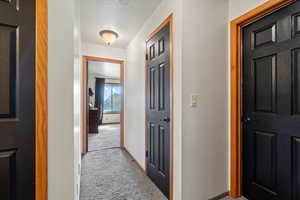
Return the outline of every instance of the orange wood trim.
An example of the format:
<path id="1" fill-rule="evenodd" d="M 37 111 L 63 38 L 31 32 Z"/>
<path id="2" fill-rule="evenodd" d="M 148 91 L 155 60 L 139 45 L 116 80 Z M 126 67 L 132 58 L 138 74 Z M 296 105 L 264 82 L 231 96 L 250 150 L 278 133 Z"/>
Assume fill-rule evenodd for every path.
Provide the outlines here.
<path id="1" fill-rule="evenodd" d="M 124 126 L 124 95 L 125 87 L 124 89 L 125 73 L 125 64 L 123 60 L 114 59 L 97 57 L 87 56 L 83 56 L 83 68 L 82 72 L 83 76 L 83 91 L 83 95 L 82 93 L 83 99 L 83 103 L 82 107 L 83 113 L 83 128 L 82 132 L 83 142 L 83 148 L 82 155 L 86 154 L 88 151 L 88 143 L 87 139 L 88 135 L 87 130 L 87 125 L 86 121 L 87 117 L 87 100 L 86 102 L 87 96 L 87 62 L 90 61 L 96 61 L 114 63 L 120 64 L 120 84 L 122 88 L 121 102 L 120 123 L 120 148 L 124 149 L 124 142 L 125 138 L 124 133 L 125 135 Z"/>
<path id="2" fill-rule="evenodd" d="M 147 103 L 147 86 L 148 82 L 147 67 L 147 39 L 146 42 L 144 49 L 145 48 L 144 52 L 145 50 L 145 89 L 144 94 L 146 98 L 145 99 L 145 172 L 147 176 L 148 167 L 147 169 L 147 153 L 146 155 L 147 149 L 147 141 L 148 143 L 147 134 L 147 126 L 148 128 L 147 119 L 148 119 L 147 116 L 147 107 L 146 109 Z"/>
<path id="3" fill-rule="evenodd" d="M 250 23 L 283 7 L 295 1 L 296 0 L 269 0 L 269 1 L 239 17 L 231 22 L 230 28 L 231 32 L 231 36 L 230 63 L 230 91 L 231 89 L 230 96 L 231 111 L 230 120 L 231 129 L 230 132 L 230 171 L 230 196 L 234 198 L 239 198 L 242 194 L 242 140 L 241 133 L 242 135 L 241 124 L 242 105 L 241 98 L 242 93 L 241 90 L 241 82 L 242 60 L 242 36 L 241 31 L 243 26 Z"/>
<path id="4" fill-rule="evenodd" d="M 154 35 L 155 35 L 163 28 L 168 24 L 171 22 L 173 23 L 173 13 L 169 15 L 156 29 L 150 34 L 146 40 L 147 43 Z"/>
<path id="5" fill-rule="evenodd" d="M 82 67 L 83 67 L 82 70 L 82 95 L 83 99 L 82 100 L 83 104 L 82 109 L 83 116 L 82 120 L 82 128 L 83 126 L 82 133 L 82 155 L 86 154 L 88 151 L 88 142 L 87 121 L 87 61 L 86 57 L 83 57 L 82 62 L 83 62 Z"/>
<path id="6" fill-rule="evenodd" d="M 174 131 L 174 101 L 173 103 L 174 99 L 173 97 L 174 93 L 174 83 L 173 79 L 174 69 L 174 62 L 173 58 L 174 52 L 173 46 L 174 38 L 174 32 L 173 13 L 172 13 L 150 34 L 146 40 L 146 43 L 161 30 L 168 24 L 170 24 L 170 42 L 169 46 L 170 50 L 170 59 L 169 57 L 170 63 L 170 142 L 169 140 L 170 146 L 170 157 L 169 166 L 170 164 L 169 173 L 170 173 L 169 178 L 169 200 L 173 200 L 174 198 L 174 145 L 174 135 L 173 137 Z M 145 62 L 145 85 L 147 88 L 147 59 Z M 145 122 L 145 126 L 146 136 L 147 134 L 147 119 Z M 145 167 L 145 171 L 147 174 L 147 162 L 146 160 Z M 147 144 L 147 135 L 145 138 L 146 146 Z M 145 51 L 145 55 L 146 53 L 148 51 Z M 146 59 L 146 54 L 145 57 Z M 146 92 L 145 95 L 146 97 Z"/>
<path id="7" fill-rule="evenodd" d="M 170 188 L 169 189 L 170 193 L 169 195 L 169 199 L 172 200 L 174 199 L 174 151 L 174 135 L 173 137 L 174 131 L 174 83 L 174 57 L 173 51 L 174 33 L 173 14 L 171 14 L 169 18 L 170 28 L 170 48 L 170 75 L 170 142 L 169 140 L 170 146 L 170 167 L 169 171 L 170 175 L 170 181 L 169 179 L 170 184 Z"/>
<path id="8" fill-rule="evenodd" d="M 125 84 L 124 85 L 125 79 L 125 65 L 123 61 L 120 64 L 121 69 L 120 70 L 120 84 L 122 88 L 121 99 L 121 105 L 120 122 L 120 148 L 123 149 L 125 148 L 124 139 L 125 141 L 125 137 L 124 122 L 125 124 L 124 117 L 125 108 L 124 102 Z"/>
<path id="9" fill-rule="evenodd" d="M 128 155 L 133 162 L 136 163 L 136 164 L 140 170 L 144 173 L 147 173 L 145 171 L 141 166 L 132 155 L 125 147 L 123 149 Z"/>
<path id="10" fill-rule="evenodd" d="M 116 63 L 120 64 L 125 63 L 123 62 L 125 61 L 116 59 L 104 58 L 99 57 L 87 56 L 82 56 L 88 61 L 98 61 L 103 62 Z"/>
<path id="11" fill-rule="evenodd" d="M 48 15 L 47 0 L 37 0 L 36 3 L 36 40 L 35 69 L 35 77 L 36 81 L 35 102 L 36 100 L 35 109 L 35 152 L 36 156 L 35 169 L 35 176 L 36 180 L 35 185 L 36 200 L 48 200 Z"/>

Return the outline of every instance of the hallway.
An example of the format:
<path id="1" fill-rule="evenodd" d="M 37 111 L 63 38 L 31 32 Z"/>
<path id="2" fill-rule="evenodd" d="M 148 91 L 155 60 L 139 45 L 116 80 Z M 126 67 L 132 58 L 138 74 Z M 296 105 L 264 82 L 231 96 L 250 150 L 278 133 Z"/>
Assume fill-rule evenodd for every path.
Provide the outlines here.
<path id="1" fill-rule="evenodd" d="M 120 125 L 118 124 L 113 124 L 109 125 L 105 125 L 101 126 L 98 127 L 99 133 L 100 134 L 89 134 L 89 139 L 88 143 L 89 147 L 89 152 L 91 152 L 105 149 L 112 148 L 119 148 L 120 146 Z"/>
<path id="2" fill-rule="evenodd" d="M 137 165 L 126 152 L 122 151 L 119 147 L 119 137 L 120 129 L 119 125 L 107 125 L 99 128 L 99 134 L 89 136 L 89 146 L 91 151 L 84 156 L 82 160 L 81 188 L 80 191 L 80 200 L 167 200 L 163 195 L 144 173 L 141 171 Z"/>

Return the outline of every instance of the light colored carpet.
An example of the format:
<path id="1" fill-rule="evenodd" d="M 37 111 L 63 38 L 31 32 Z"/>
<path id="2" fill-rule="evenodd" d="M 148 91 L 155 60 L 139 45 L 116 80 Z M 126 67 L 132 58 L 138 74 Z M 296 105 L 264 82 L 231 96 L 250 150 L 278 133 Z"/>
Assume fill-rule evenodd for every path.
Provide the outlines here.
<path id="1" fill-rule="evenodd" d="M 226 197 L 220 200 L 247 200 L 247 199 L 243 197 L 235 199 L 230 197 Z"/>
<path id="2" fill-rule="evenodd" d="M 99 126 L 98 131 L 99 129 L 99 133 L 97 134 L 89 134 L 89 144 L 88 142 L 89 147 L 89 151 L 95 151 L 108 148 L 115 148 L 120 147 L 120 125 L 118 124 L 114 125 L 107 125 Z"/>
<path id="3" fill-rule="evenodd" d="M 80 194 L 80 200 L 168 200 L 143 172 L 138 167 L 134 161 L 123 151 L 119 148 L 107 148 L 108 144 L 99 143 L 100 137 L 90 137 L 90 143 L 95 150 L 89 153 L 83 158 L 82 163 L 81 185 Z M 117 144 L 118 142 L 110 141 L 110 144 Z M 109 139 L 114 140 L 114 136 Z M 108 140 L 109 137 L 104 137 Z M 115 145 L 110 146 L 114 147 Z"/>
<path id="4" fill-rule="evenodd" d="M 168 200 L 151 181 L 138 167 L 134 161 L 127 155 L 127 153 L 118 148 L 120 145 L 120 125 L 107 125 L 99 127 L 99 134 L 89 134 L 89 153 L 83 158 L 82 163 L 81 185 L 80 194 L 80 200 Z M 227 197 L 221 200 L 247 200 L 244 198 L 234 199 Z"/>

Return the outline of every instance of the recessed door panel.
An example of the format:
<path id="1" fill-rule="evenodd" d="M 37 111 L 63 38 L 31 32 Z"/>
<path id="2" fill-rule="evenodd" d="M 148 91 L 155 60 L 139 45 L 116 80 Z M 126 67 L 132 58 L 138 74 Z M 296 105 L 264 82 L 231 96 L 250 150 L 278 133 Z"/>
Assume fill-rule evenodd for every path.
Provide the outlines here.
<path id="1" fill-rule="evenodd" d="M 298 138 L 294 137 L 293 139 L 292 137 L 292 149 L 293 159 L 292 157 L 293 163 L 292 168 L 293 186 L 293 200 L 297 200 L 300 199 L 300 189 L 299 191 L 300 185 L 300 138 Z"/>
<path id="2" fill-rule="evenodd" d="M 154 44 L 150 46 L 150 52 L 149 50 L 150 54 L 150 60 L 154 59 L 156 55 L 156 50 L 155 52 L 156 48 L 155 50 L 155 44 Z"/>
<path id="3" fill-rule="evenodd" d="M 155 145 L 156 147 L 155 140 L 156 142 L 155 138 L 156 140 L 155 131 L 155 125 L 151 123 L 149 125 L 149 143 L 150 147 L 149 156 L 150 159 L 149 160 L 151 165 L 155 168 L 156 166 L 156 152 Z"/>
<path id="4" fill-rule="evenodd" d="M 159 164 L 158 169 L 162 176 L 166 176 L 166 166 L 164 161 L 165 161 L 167 155 L 165 154 L 166 150 L 166 141 L 169 139 L 165 137 L 167 136 L 164 126 L 159 126 L 159 140 L 158 144 L 159 150 Z"/>
<path id="5" fill-rule="evenodd" d="M 165 49 L 165 39 L 163 36 L 160 40 L 159 38 L 158 44 L 159 48 L 158 54 L 160 55 L 164 53 Z"/>
<path id="6" fill-rule="evenodd" d="M 292 73 L 293 79 L 293 83 L 292 83 L 294 87 L 293 88 L 293 114 L 300 114 L 300 49 L 295 49 L 293 52 L 292 56 L 293 58 L 293 75 Z"/>
<path id="7" fill-rule="evenodd" d="M 270 112 L 274 113 L 276 110 L 276 57 L 274 56 L 266 56 L 268 57 L 258 58 L 260 59 L 255 59 L 254 64 L 254 74 L 255 84 L 254 88 L 255 92 L 255 111 L 258 112 Z"/>
<path id="8" fill-rule="evenodd" d="M 154 67 L 153 66 L 150 70 L 149 77 L 150 85 L 149 83 L 150 95 L 149 94 L 150 102 L 150 109 L 152 109 L 152 110 L 156 108 L 156 104 L 155 106 L 156 100 L 156 92 L 157 88 L 156 83 L 156 68 Z"/>
<path id="9" fill-rule="evenodd" d="M 4 173 L 0 173 L 0 186 L 1 184 L 0 191 L 0 195 L 1 199 L 6 200 L 15 200 L 16 198 L 16 152 L 14 151 L 3 151 L 5 152 L 0 152 L 0 171 Z"/>
<path id="10" fill-rule="evenodd" d="M 159 91 L 158 92 L 159 98 L 158 96 L 159 104 L 159 110 L 163 110 L 165 107 L 165 94 L 166 96 L 165 91 L 166 91 L 165 88 L 166 84 L 165 83 L 166 79 L 165 81 L 166 76 L 165 72 L 166 72 L 165 68 L 165 64 L 160 64 L 159 67 L 159 76 L 158 85 L 159 83 L 158 87 Z"/>
<path id="11" fill-rule="evenodd" d="M 292 25 L 293 31 L 293 36 L 295 37 L 300 35 L 300 13 L 297 13 L 293 15 L 292 18 L 293 22 L 292 20 L 293 25 L 292 23 L 293 27 Z"/>
<path id="12" fill-rule="evenodd" d="M 15 116 L 16 96 L 16 77 L 17 51 L 16 53 L 17 47 L 17 29 L 14 27 L 3 25 L 0 24 L 0 74 L 2 75 L 0 79 L 0 118 L 7 118 Z"/>
<path id="13" fill-rule="evenodd" d="M 275 192 L 276 182 L 276 175 L 277 177 L 276 170 L 276 135 L 272 133 L 268 133 L 259 131 L 256 131 L 254 135 L 255 139 L 254 138 L 255 143 L 254 144 L 255 146 L 253 150 L 254 150 L 254 154 L 255 158 L 254 159 L 255 163 L 254 170 L 254 183 L 261 187 L 262 188 L 266 188 L 271 191 Z"/>
<path id="14" fill-rule="evenodd" d="M 254 41 L 253 39 L 254 44 L 254 48 L 255 47 L 263 46 L 263 45 L 276 42 L 276 25 L 274 24 L 272 24 L 255 31 L 253 33 Z"/>

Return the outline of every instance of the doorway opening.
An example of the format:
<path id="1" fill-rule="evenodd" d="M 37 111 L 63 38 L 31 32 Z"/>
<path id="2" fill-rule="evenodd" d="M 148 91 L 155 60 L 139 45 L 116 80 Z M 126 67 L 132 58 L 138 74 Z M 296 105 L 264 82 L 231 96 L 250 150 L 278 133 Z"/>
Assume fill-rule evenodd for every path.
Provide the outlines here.
<path id="1" fill-rule="evenodd" d="M 146 42 L 146 107 L 145 105 L 146 113 L 146 173 L 151 179 L 169 199 L 173 200 L 173 106 L 172 98 L 173 92 L 173 57 L 172 53 L 173 41 L 173 15 L 171 14 L 160 26 L 151 33 Z"/>
<path id="2" fill-rule="evenodd" d="M 124 72 L 124 61 L 111 59 L 84 56 L 83 61 L 83 127 L 83 140 L 82 153 L 86 154 L 87 152 L 110 148 L 124 148 Z"/>
<path id="3" fill-rule="evenodd" d="M 100 0 L 81 4 L 81 13 L 82 54 L 86 55 L 83 59 L 83 144 L 80 186 L 80 200 L 97 199 L 127 199 L 160 200 L 173 199 L 172 179 L 173 175 L 172 168 L 173 163 L 172 120 L 172 90 L 171 85 L 173 80 L 172 43 L 172 15 L 168 16 L 158 10 L 161 0 L 147 1 L 109 1 Z M 145 96 L 146 70 L 145 50 L 147 45 L 154 42 L 156 56 L 155 60 L 152 53 L 148 53 L 148 57 L 158 62 L 164 57 L 163 63 L 151 63 L 152 67 L 156 66 L 155 77 L 161 77 L 161 82 L 155 81 L 154 90 L 163 94 L 161 101 L 165 100 L 165 117 L 157 120 L 165 120 L 154 125 L 161 127 L 160 133 L 157 126 L 154 138 L 158 139 L 158 131 L 161 135 L 160 145 L 152 145 L 152 152 L 145 142 L 150 141 L 147 134 L 145 118 L 146 113 L 145 106 L 147 97 Z M 102 64 L 117 65 L 121 66 L 120 78 L 109 76 L 96 76 L 92 75 L 97 69 L 93 66 Z M 145 161 L 152 155 L 160 151 L 160 169 L 156 168 L 155 176 L 150 176 L 153 171 Z M 124 61 L 126 61 L 126 80 L 124 85 Z M 151 19 L 154 13 L 158 13 L 161 17 L 153 20 Z M 164 177 L 163 179 L 155 180 L 157 176 Z M 162 101 L 159 108 L 162 113 Z M 117 136 L 116 132 L 120 132 L 120 137 Z M 118 98 L 121 92 L 121 100 Z M 91 80 L 91 76 L 96 77 Z M 163 171 L 163 175 L 158 174 Z M 92 193 L 91 188 L 95 189 Z M 111 140 L 114 136 L 115 140 Z"/>

